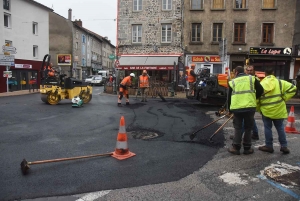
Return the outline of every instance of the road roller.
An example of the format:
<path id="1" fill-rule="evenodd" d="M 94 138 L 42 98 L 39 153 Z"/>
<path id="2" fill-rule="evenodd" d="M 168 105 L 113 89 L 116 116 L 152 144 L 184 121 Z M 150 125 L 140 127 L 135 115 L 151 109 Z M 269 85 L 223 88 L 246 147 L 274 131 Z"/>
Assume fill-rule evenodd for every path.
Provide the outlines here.
<path id="1" fill-rule="evenodd" d="M 56 69 L 50 65 L 51 55 L 46 54 L 43 59 L 43 60 L 40 72 L 40 77 L 41 81 L 40 84 L 40 88 L 41 100 L 46 103 L 52 105 L 57 105 L 61 100 L 66 99 L 72 100 L 75 96 L 80 97 L 84 104 L 91 102 L 92 97 L 92 87 L 87 84 L 81 80 L 72 77 L 67 77 L 67 74 L 62 74 L 60 69 Z"/>

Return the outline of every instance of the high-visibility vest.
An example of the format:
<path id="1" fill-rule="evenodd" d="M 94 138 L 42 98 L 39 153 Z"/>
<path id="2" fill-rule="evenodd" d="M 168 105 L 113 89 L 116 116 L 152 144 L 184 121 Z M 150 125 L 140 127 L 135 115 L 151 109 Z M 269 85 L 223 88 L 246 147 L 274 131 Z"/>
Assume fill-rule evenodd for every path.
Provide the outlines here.
<path id="1" fill-rule="evenodd" d="M 149 79 L 148 75 L 140 75 L 139 77 L 139 81 L 140 83 L 139 84 L 140 88 L 144 88 L 149 87 Z"/>
<path id="2" fill-rule="evenodd" d="M 120 85 L 127 86 L 131 86 L 132 84 L 131 77 L 130 76 L 126 76 L 122 81 L 120 84 Z"/>
<path id="3" fill-rule="evenodd" d="M 256 102 L 255 83 L 255 77 L 251 75 L 247 75 L 249 76 L 241 76 L 234 79 L 229 82 L 229 84 L 232 89 L 231 102 L 230 106 L 230 110 L 233 110 L 245 108 L 256 108 Z"/>
<path id="4" fill-rule="evenodd" d="M 261 81 L 261 85 L 263 86 L 265 92 L 263 96 L 261 96 L 259 100 L 260 108 L 259 108 L 263 115 L 272 119 L 283 119 L 288 117 L 288 115 L 285 102 L 294 96 L 296 92 L 297 88 L 297 87 L 290 83 L 284 80 L 277 79 L 274 75 L 270 75 L 266 77 Z"/>
<path id="5" fill-rule="evenodd" d="M 191 69 L 189 69 L 187 70 L 188 82 L 195 82 L 196 80 L 197 79 L 193 76 L 192 76 L 190 72 L 193 70 Z"/>

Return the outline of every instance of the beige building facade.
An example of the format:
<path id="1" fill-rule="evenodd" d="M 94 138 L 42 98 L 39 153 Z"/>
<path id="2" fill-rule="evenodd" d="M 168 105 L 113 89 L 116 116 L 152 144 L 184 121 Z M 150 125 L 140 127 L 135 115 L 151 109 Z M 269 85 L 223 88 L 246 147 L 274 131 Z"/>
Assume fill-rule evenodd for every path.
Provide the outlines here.
<path id="1" fill-rule="evenodd" d="M 183 46 L 185 50 L 185 65 L 189 66 L 194 62 L 198 68 L 207 67 L 215 71 L 211 73 L 224 73 L 228 67 L 231 70 L 240 65 L 251 64 L 255 66 L 255 70 L 262 71 L 268 66 L 273 66 L 277 77 L 286 80 L 293 79 L 294 75 L 294 61 L 292 57 L 293 45 L 293 41 L 296 12 L 296 0 L 282 1 L 278 0 L 214 0 L 184 0 L 184 9 L 183 14 L 184 18 L 183 33 Z M 227 55 L 223 60 L 219 55 L 223 52 L 223 48 Z"/>

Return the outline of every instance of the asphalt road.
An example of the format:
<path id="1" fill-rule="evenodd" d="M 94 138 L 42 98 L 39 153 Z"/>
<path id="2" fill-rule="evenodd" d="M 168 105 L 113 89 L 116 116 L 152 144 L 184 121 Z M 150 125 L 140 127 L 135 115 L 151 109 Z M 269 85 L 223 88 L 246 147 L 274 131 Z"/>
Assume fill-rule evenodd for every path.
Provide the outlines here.
<path id="1" fill-rule="evenodd" d="M 214 138 L 214 143 L 210 143 L 207 139 L 215 132 L 219 125 L 210 127 L 199 133 L 192 143 L 187 136 L 212 121 L 211 116 L 207 115 L 206 111 L 217 111 L 217 107 L 198 107 L 194 100 L 178 99 L 169 99 L 165 102 L 158 98 L 149 99 L 148 103 L 143 103 L 134 97 L 130 98 L 131 106 L 125 106 L 123 99 L 123 107 L 117 107 L 117 97 L 113 95 L 102 94 L 102 87 L 94 87 L 92 101 L 81 108 L 72 108 L 69 100 L 64 100 L 56 106 L 44 104 L 40 99 L 40 94 L 35 94 L 0 98 L 0 130 L 1 134 L 0 147 L 0 158 L 2 166 L 0 170 L 0 200 L 20 200 L 47 197 L 79 194 L 97 191 L 110 190 L 142 186 L 177 181 L 192 174 L 213 158 L 224 145 L 225 138 L 222 129 Z M 128 137 L 129 150 L 137 155 L 122 162 L 112 157 L 102 157 L 54 163 L 31 165 L 27 175 L 21 175 L 20 164 L 24 157 L 28 162 L 53 159 L 114 152 L 119 126 L 120 117 L 124 115 Z"/>

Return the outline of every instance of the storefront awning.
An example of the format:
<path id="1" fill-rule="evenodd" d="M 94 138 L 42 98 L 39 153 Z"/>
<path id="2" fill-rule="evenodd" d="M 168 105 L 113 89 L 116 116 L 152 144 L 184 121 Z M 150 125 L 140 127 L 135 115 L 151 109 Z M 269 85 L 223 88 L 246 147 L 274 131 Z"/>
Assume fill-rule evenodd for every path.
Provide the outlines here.
<path id="1" fill-rule="evenodd" d="M 174 62 L 175 62 L 177 66 L 178 61 L 178 57 L 181 55 L 176 55 L 172 56 L 122 56 L 119 60 L 119 64 L 116 68 L 116 69 L 123 70 L 172 70 L 174 69 Z"/>

